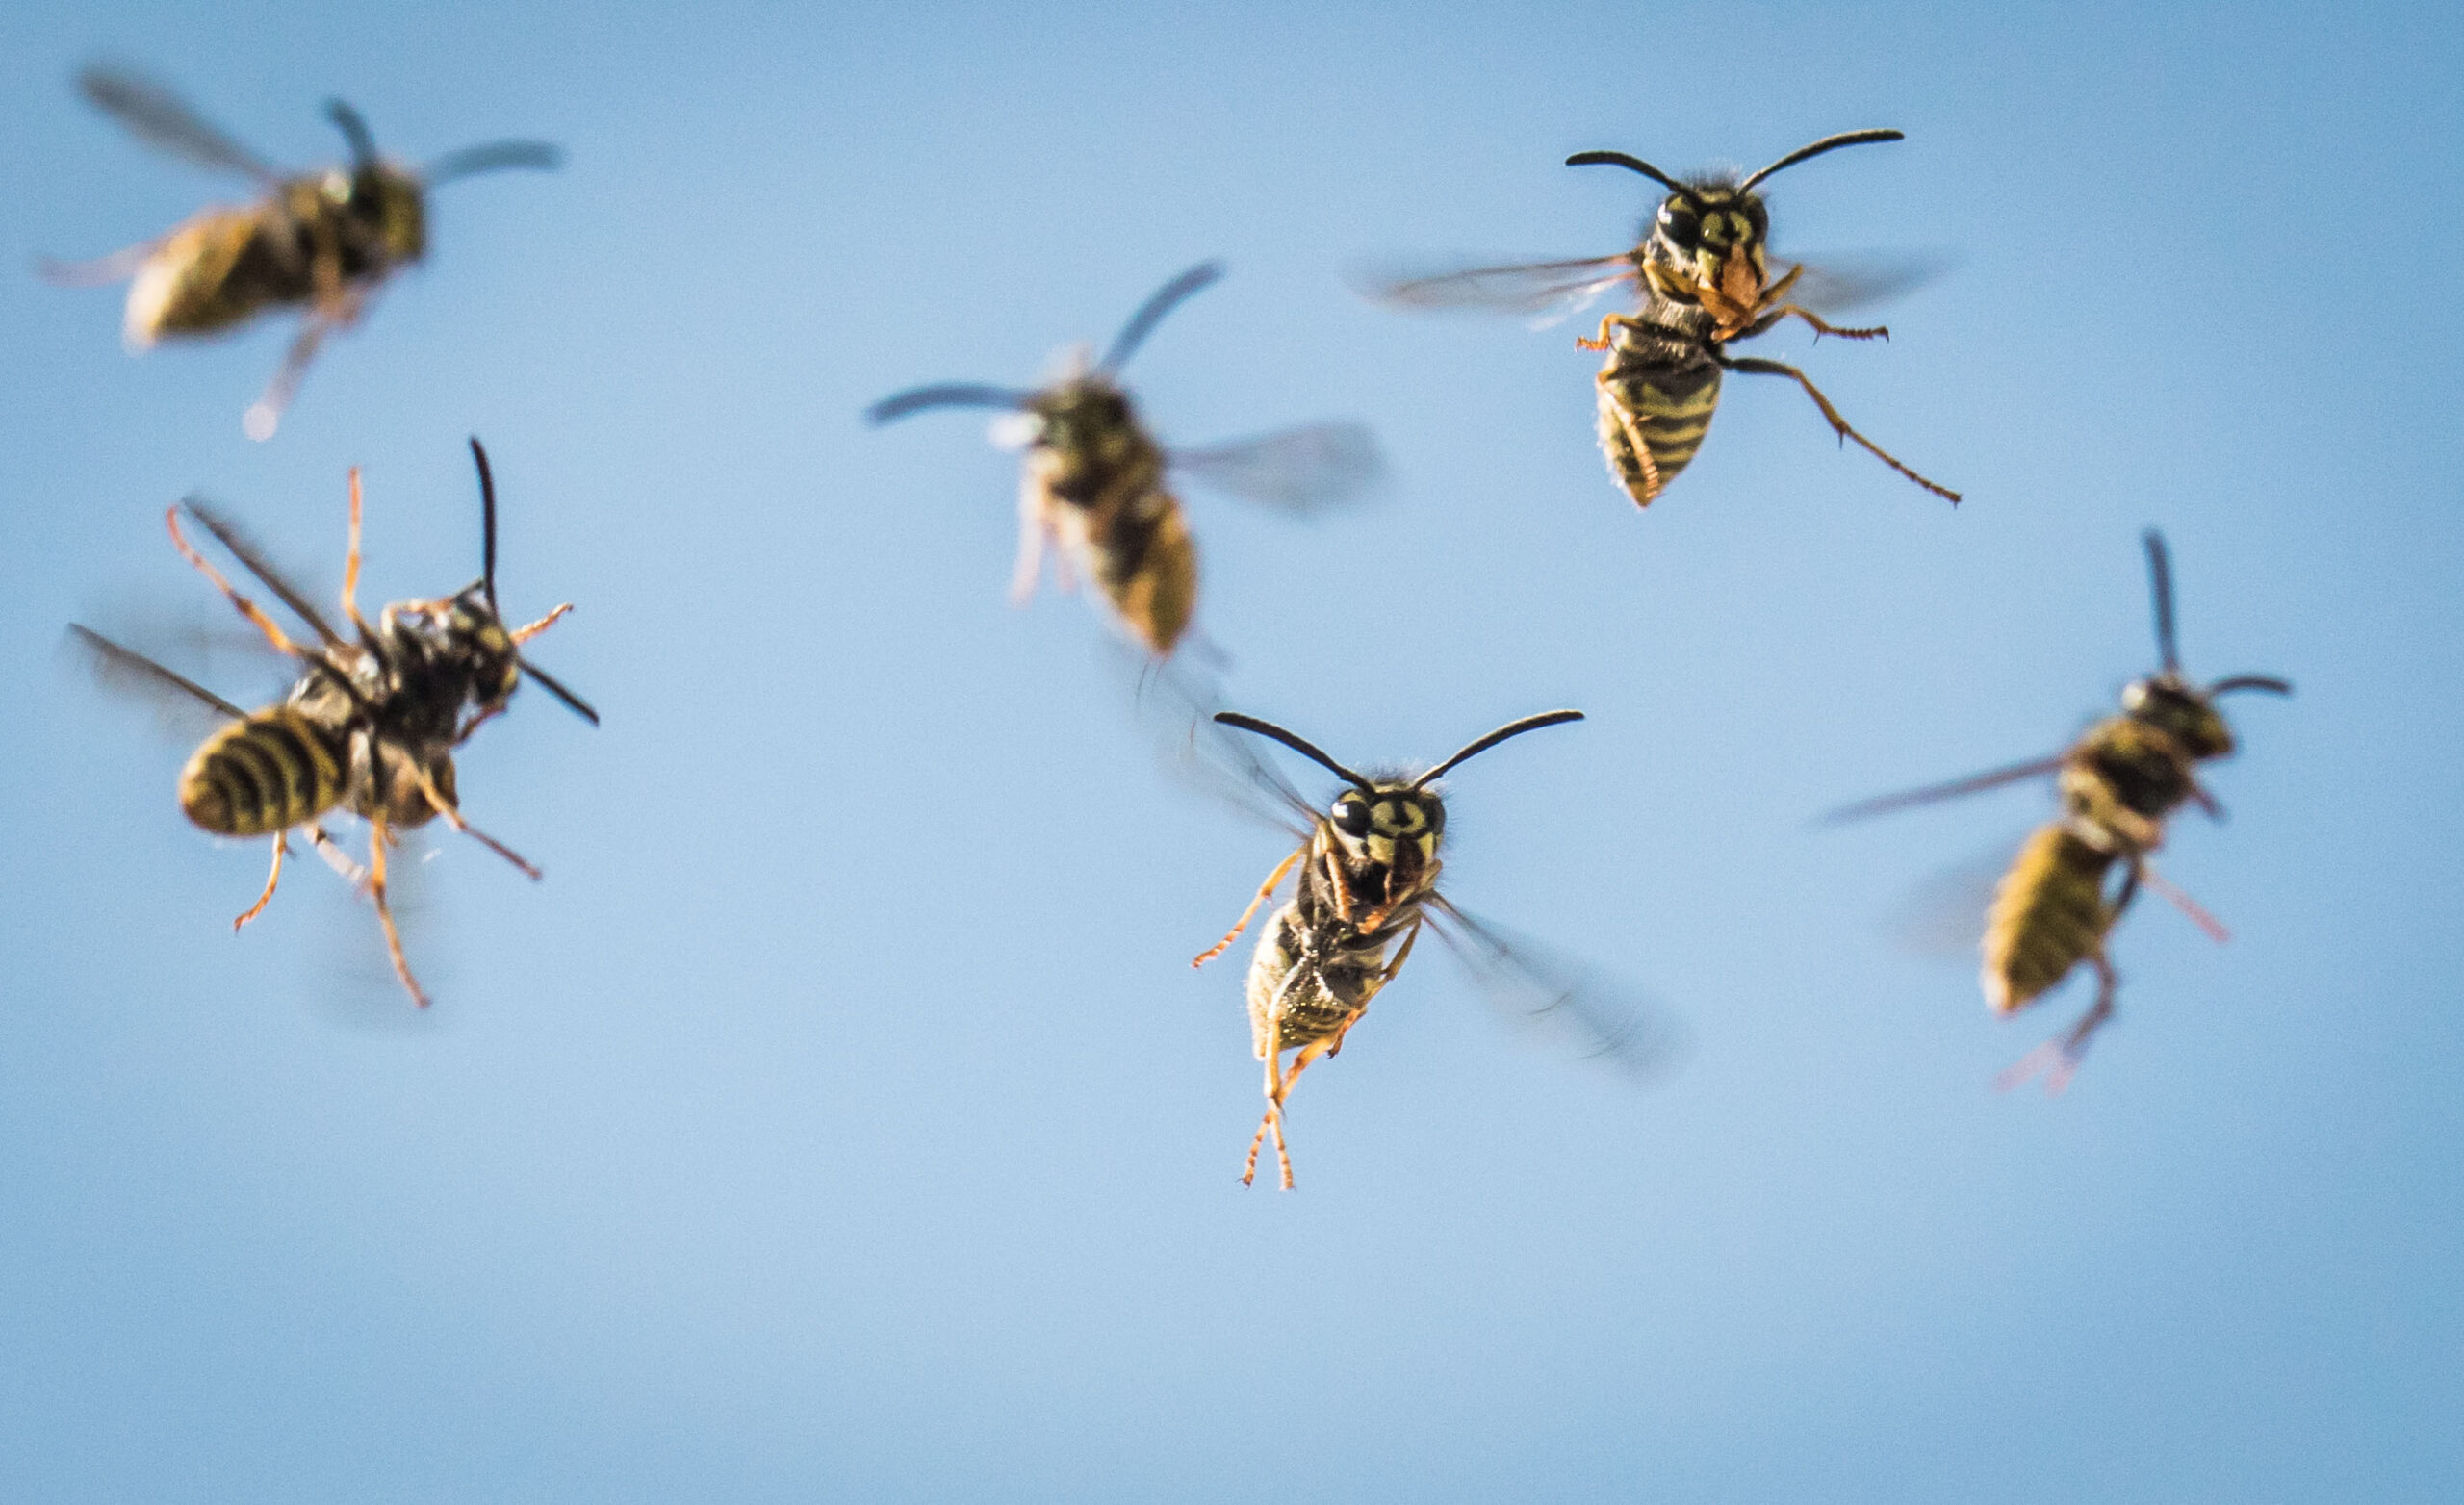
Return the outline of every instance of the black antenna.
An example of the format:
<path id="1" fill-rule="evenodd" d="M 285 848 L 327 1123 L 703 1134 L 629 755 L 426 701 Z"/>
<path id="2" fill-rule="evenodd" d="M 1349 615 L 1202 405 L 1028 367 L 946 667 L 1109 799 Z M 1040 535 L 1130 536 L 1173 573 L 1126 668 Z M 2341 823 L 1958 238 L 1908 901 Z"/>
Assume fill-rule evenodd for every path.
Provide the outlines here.
<path id="1" fill-rule="evenodd" d="M 2209 697 L 2238 691 L 2252 690 L 2283 696 L 2293 694 L 2293 686 L 2289 681 L 2278 676 L 2259 675 L 2237 675 L 2220 680 L 2210 686 L 2206 693 Z"/>
<path id="2" fill-rule="evenodd" d="M 1512 722 L 1477 739 L 1416 778 L 1410 788 L 1420 789 L 1460 763 L 1506 740 L 1544 727 L 1584 719 L 1584 712 L 1569 709 L 1538 714 Z"/>
<path id="3" fill-rule="evenodd" d="M 1217 712 L 1213 718 L 1217 723 L 1254 732 L 1279 742 L 1318 763 L 1365 793 L 1374 793 L 1374 787 L 1370 781 L 1337 762 L 1318 748 L 1292 732 L 1263 720 L 1235 712 Z"/>
<path id="4" fill-rule="evenodd" d="M 433 160 L 422 172 L 425 181 L 432 185 L 475 174 L 509 168 L 554 170 L 564 162 L 564 151 L 552 143 L 526 140 L 504 140 L 459 149 Z"/>
<path id="5" fill-rule="evenodd" d="M 1167 315 L 1185 299 L 1223 277 L 1225 268 L 1220 262 L 1209 261 L 1187 269 L 1154 292 L 1130 318 L 1093 370 L 1108 375 L 1114 373 L 1129 359 Z"/>
<path id="6" fill-rule="evenodd" d="M 497 505 L 491 469 L 486 452 L 477 436 L 470 436 L 469 446 L 477 467 L 483 510 L 483 579 L 484 593 L 491 614 L 500 616 L 496 588 L 497 528 Z"/>
<path id="7" fill-rule="evenodd" d="M 1651 165 L 1627 154 L 1613 151 L 1586 151 L 1570 156 L 1565 162 L 1567 166 L 1610 165 L 1623 166 L 1656 181 L 1674 191 L 1690 199 L 1695 196 L 1692 190 Z"/>
<path id="8" fill-rule="evenodd" d="M 569 707 L 594 727 L 600 726 L 600 717 L 593 707 L 526 658 L 517 655 L 517 660 L 525 676 L 537 681 Z"/>
<path id="9" fill-rule="evenodd" d="M 2178 671 L 2179 665 L 2176 644 L 2173 596 L 2168 548 L 2161 532 L 2151 527 L 2143 533 L 2143 538 L 2148 560 L 2157 641 L 2164 670 L 2169 673 Z"/>
<path id="10" fill-rule="evenodd" d="M 377 166 L 378 158 L 372 136 L 361 115 L 347 103 L 338 98 L 326 101 L 325 112 L 328 118 L 345 137 L 351 151 L 355 171 L 368 172 Z"/>
<path id="11" fill-rule="evenodd" d="M 1749 191 L 1760 182 L 1779 171 L 1811 158 L 1844 146 L 1873 142 L 1896 141 L 1905 139 L 1905 134 L 1899 130 L 1883 128 L 1849 132 L 1823 139 L 1792 152 L 1745 179 L 1739 186 L 1740 191 Z"/>
<path id="12" fill-rule="evenodd" d="M 947 383 L 911 389 L 881 400 L 864 410 L 867 421 L 876 425 L 891 422 L 916 412 L 938 407 L 988 407 L 1017 409 L 1024 406 L 1033 394 L 980 384 Z"/>

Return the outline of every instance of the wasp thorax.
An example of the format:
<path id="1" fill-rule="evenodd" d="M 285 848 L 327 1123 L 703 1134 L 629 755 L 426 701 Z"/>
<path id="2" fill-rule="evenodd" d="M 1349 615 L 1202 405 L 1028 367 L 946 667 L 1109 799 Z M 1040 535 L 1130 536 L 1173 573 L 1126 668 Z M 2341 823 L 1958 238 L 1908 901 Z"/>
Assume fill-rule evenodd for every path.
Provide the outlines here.
<path id="1" fill-rule="evenodd" d="M 2196 759 L 2222 757 L 2233 751 L 2234 741 L 2229 726 L 2214 707 L 2209 698 L 2169 672 L 2130 683 L 2120 701 L 2127 715 L 2164 732 Z"/>
<path id="2" fill-rule="evenodd" d="M 1390 865 L 1405 853 L 1423 862 L 1433 859 L 1444 830 L 1445 817 L 1443 802 L 1425 791 L 1395 786 L 1366 793 L 1355 790 L 1340 795 L 1329 811 L 1329 822 L 1346 851 L 1355 858 Z"/>
<path id="3" fill-rule="evenodd" d="M 467 702 L 483 713 L 500 709 L 520 681 L 518 648 L 497 613 L 488 604 L 483 584 L 475 584 L 452 598 L 398 603 L 386 608 L 379 632 L 387 644 L 387 656 L 407 692 L 447 715 L 457 715 Z"/>

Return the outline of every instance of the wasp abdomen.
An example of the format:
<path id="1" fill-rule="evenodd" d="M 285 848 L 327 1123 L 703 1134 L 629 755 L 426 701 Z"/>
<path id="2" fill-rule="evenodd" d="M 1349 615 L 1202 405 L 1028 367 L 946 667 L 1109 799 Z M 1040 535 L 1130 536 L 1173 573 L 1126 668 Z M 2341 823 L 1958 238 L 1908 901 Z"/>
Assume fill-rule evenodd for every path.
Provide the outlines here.
<path id="1" fill-rule="evenodd" d="M 2015 1012 L 2059 982 L 2078 962 L 2099 953 L 2115 914 L 2103 889 L 2116 855 L 2091 844 L 2063 822 L 2043 826 L 2026 841 L 1998 888 L 1988 914 L 1983 979 L 1989 1005 L 1998 1012 Z"/>
<path id="2" fill-rule="evenodd" d="M 1090 540 L 1090 560 L 1098 584 L 1117 613 L 1156 655 L 1168 655 L 1192 620 L 1197 585 L 1194 545 L 1179 507 L 1168 493 L 1156 488 L 1117 510 Z"/>
<path id="3" fill-rule="evenodd" d="M 1721 369 L 1707 362 L 1672 362 L 1637 357 L 1637 352 L 1622 351 L 1599 373 L 1599 423 L 1601 442 L 1613 474 L 1638 506 L 1646 506 L 1690 462 L 1700 448 L 1716 407 L 1721 384 Z"/>
<path id="4" fill-rule="evenodd" d="M 180 803 L 185 813 L 197 827 L 217 834 L 242 836 L 269 835 L 310 821 L 340 803 L 344 795 L 344 750 L 330 733 L 293 706 L 269 708 L 222 727 L 196 751 L 180 776 Z"/>

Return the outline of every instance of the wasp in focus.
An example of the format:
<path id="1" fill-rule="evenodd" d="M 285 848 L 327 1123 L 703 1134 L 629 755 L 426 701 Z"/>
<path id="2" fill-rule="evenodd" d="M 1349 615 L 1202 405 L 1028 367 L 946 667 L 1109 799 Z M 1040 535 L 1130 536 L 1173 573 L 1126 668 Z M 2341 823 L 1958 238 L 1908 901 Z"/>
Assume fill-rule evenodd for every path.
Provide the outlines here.
<path id="1" fill-rule="evenodd" d="M 1122 627 L 1159 660 L 1170 654 L 1190 625 L 1197 595 L 1196 551 L 1180 504 L 1167 485 L 1167 469 L 1242 497 L 1298 513 L 1346 500 L 1365 490 L 1381 469 L 1376 446 L 1366 429 L 1351 423 L 1318 423 L 1204 448 L 1166 450 L 1149 433 L 1117 377 L 1122 366 L 1175 306 L 1223 276 L 1221 265 L 1208 262 L 1186 270 L 1156 291 L 1131 317 L 1100 359 L 1090 364 L 1085 346 L 1068 351 L 1059 377 L 1033 392 L 974 384 L 938 384 L 901 392 L 871 406 L 866 417 L 879 425 L 932 408 L 969 407 L 1008 410 L 995 428 L 995 439 L 1026 449 L 1020 490 L 1020 542 L 1011 596 L 1022 604 L 1036 590 L 1046 542 L 1057 545 L 1062 587 L 1070 590 L 1072 567 L 1090 576 Z"/>
<path id="2" fill-rule="evenodd" d="M 463 148 L 417 168 L 379 157 L 365 120 L 346 102 L 329 99 L 324 113 L 345 138 L 351 157 L 348 166 L 295 175 L 283 172 L 206 120 L 169 88 L 130 73 L 99 67 L 82 71 L 77 84 L 86 98 L 144 142 L 194 166 L 245 175 L 263 194 L 251 205 L 208 207 L 161 237 L 90 263 L 42 265 L 48 278 L 71 285 L 96 285 L 133 279 L 125 307 L 123 340 L 133 353 L 165 339 L 214 335 L 237 326 L 268 309 L 300 307 L 304 319 L 276 374 L 243 421 L 251 439 L 270 439 L 326 336 L 354 325 L 382 283 L 426 252 L 425 190 L 464 176 L 510 167 L 551 169 L 561 162 L 560 149 L 542 142 L 508 140 Z"/>
<path id="3" fill-rule="evenodd" d="M 596 726 L 597 712 L 523 656 L 520 647 L 571 610 L 566 603 L 527 625 L 507 628 L 496 600 L 496 497 L 484 448 L 473 439 L 483 503 L 483 574 L 452 597 L 389 603 L 372 625 L 356 607 L 362 508 L 358 471 L 350 472 L 350 521 L 340 602 L 353 637 L 345 638 L 228 520 L 192 498 L 166 513 L 174 546 L 277 651 L 300 665 L 300 676 L 283 701 L 247 711 L 157 662 L 77 625 L 70 631 L 108 677 L 153 694 L 185 697 L 226 720 L 189 758 L 178 782 L 181 808 L 192 823 L 213 835 L 273 838 L 272 869 L 257 901 L 234 920 L 235 931 L 262 913 L 275 892 L 294 829 L 371 895 L 380 919 L 391 962 L 403 986 L 423 1008 L 429 1001 L 408 967 L 387 895 L 387 853 L 399 834 L 440 816 L 537 880 L 539 869 L 462 818 L 451 754 L 484 723 L 503 711 L 526 674 Z M 314 641 L 303 643 L 234 585 L 187 539 L 183 515 L 209 533 L 309 629 Z M 370 855 L 365 869 L 341 855 L 324 825 L 336 810 L 357 815 L 370 826 Z"/>
<path id="4" fill-rule="evenodd" d="M 1434 780 L 1470 758 L 1526 731 L 1583 719 L 1580 711 L 1561 710 L 1522 718 L 1480 737 L 1424 773 L 1367 777 L 1349 770 L 1296 734 L 1260 719 L 1229 711 L 1214 713 L 1212 723 L 1280 742 L 1336 775 L 1348 786 L 1321 812 L 1251 751 L 1201 723 L 1216 771 L 1233 776 L 1237 803 L 1272 820 L 1302 843 L 1272 871 L 1230 932 L 1193 961 L 1199 967 L 1227 950 L 1289 876 L 1299 873 L 1294 895 L 1266 920 L 1245 982 L 1254 1054 L 1264 1062 L 1267 1107 L 1245 1161 L 1243 1184 L 1253 1183 L 1260 1149 L 1271 1135 L 1284 1189 L 1295 1186 L 1284 1128 L 1284 1105 L 1297 1078 L 1312 1062 L 1337 1053 L 1374 997 L 1399 973 L 1424 925 L 1447 942 L 1488 994 L 1529 1014 L 1552 1015 L 1578 1028 L 1594 1055 L 1611 1057 L 1632 1069 L 1664 1062 L 1671 1043 L 1650 1008 L 1615 998 L 1579 969 L 1463 911 L 1437 890 L 1448 810 Z"/>
<path id="5" fill-rule="evenodd" d="M 1580 152 L 1567 159 L 1567 166 L 1612 165 L 1642 174 L 1670 190 L 1637 245 L 1613 256 L 1478 268 L 1431 276 L 1373 279 L 1363 290 L 1378 300 L 1417 312 L 1481 310 L 1529 315 L 1581 307 L 1610 289 L 1629 284 L 1639 300 L 1636 313 L 1607 315 L 1580 347 L 1608 354 L 1597 377 L 1600 440 L 1613 475 L 1638 507 L 1647 507 L 1697 454 L 1715 410 L 1724 372 L 1783 375 L 1800 384 L 1842 441 L 1852 440 L 1915 484 L 1957 504 L 1961 497 L 1917 472 L 1858 432 L 1801 370 L 1784 362 L 1728 353 L 1730 343 L 1760 336 L 1793 316 L 1821 333 L 1857 341 L 1888 337 L 1886 327 L 1846 328 L 1829 323 L 1808 304 L 1842 307 L 1891 292 L 1914 277 L 1903 271 L 1844 278 L 1794 264 L 1775 279 L 1767 250 L 1768 214 L 1757 187 L 1784 168 L 1843 146 L 1904 140 L 1899 130 L 1852 131 L 1817 140 L 1741 179 L 1708 174 L 1681 181 L 1634 157 L 1612 151 Z"/>
<path id="6" fill-rule="evenodd" d="M 2113 1016 L 2118 978 L 2105 952 L 2112 930 L 2143 885 L 2160 892 L 2220 942 L 2227 937 L 2222 926 L 2158 875 L 2150 857 L 2163 844 L 2170 816 L 2189 803 L 2219 818 L 2222 808 L 2198 779 L 2198 765 L 2231 754 L 2236 739 L 2214 702 L 2240 690 L 2290 695 L 2290 682 L 2268 675 L 2237 674 L 2201 688 L 2182 672 L 2177 652 L 2169 559 L 2163 536 L 2151 528 L 2144 536 L 2161 668 L 2124 688 L 2119 714 L 2099 720 L 2061 754 L 1843 807 L 1827 818 L 1835 821 L 1862 818 L 2048 776 L 2056 778 L 2061 813 L 2027 838 L 1994 892 L 1986 915 L 1982 981 L 1988 1002 L 1997 1014 L 2015 1014 L 2059 983 L 2083 961 L 2099 980 L 2095 1001 L 2067 1033 L 2025 1058 L 2000 1079 L 2006 1089 L 2043 1070 L 2049 1092 L 2066 1087 L 2093 1033 Z"/>

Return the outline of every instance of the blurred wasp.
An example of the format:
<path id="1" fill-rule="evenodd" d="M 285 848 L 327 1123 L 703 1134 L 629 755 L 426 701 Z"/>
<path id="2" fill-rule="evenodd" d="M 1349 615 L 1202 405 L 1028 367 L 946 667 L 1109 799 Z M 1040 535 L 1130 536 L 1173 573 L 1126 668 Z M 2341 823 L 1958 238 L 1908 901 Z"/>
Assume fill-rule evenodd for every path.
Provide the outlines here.
<path id="1" fill-rule="evenodd" d="M 192 498 L 167 511 L 174 546 L 279 652 L 298 662 L 303 672 L 282 702 L 247 712 L 177 673 L 78 625 L 70 630 L 108 678 L 154 694 L 186 696 L 228 720 L 192 753 L 179 778 L 181 809 L 195 826 L 217 835 L 273 837 L 272 869 L 257 901 L 234 920 L 235 931 L 263 912 L 278 885 L 291 830 L 301 828 L 314 847 L 367 888 L 376 906 L 396 974 L 421 1008 L 429 1002 L 408 968 L 388 899 L 387 855 L 398 834 L 440 816 L 537 880 L 538 868 L 465 821 L 458 806 L 452 752 L 505 706 L 526 673 L 595 726 L 596 711 L 521 656 L 520 647 L 572 609 L 567 603 L 524 627 L 506 628 L 496 604 L 496 498 L 484 448 L 474 439 L 483 501 L 483 574 L 453 597 L 389 603 L 372 626 L 356 608 L 362 510 L 359 472 L 350 472 L 350 519 L 341 600 L 354 638 L 345 639 L 231 523 Z M 314 644 L 302 644 L 228 580 L 183 534 L 182 514 L 208 532 L 313 632 Z M 360 817 L 371 826 L 369 863 L 364 870 L 340 855 L 322 823 L 339 808 Z"/>
<path id="2" fill-rule="evenodd" d="M 1667 1062 L 1674 1042 L 1654 1009 L 1616 998 L 1582 970 L 1464 912 L 1437 890 L 1447 812 L 1434 779 L 1487 749 L 1534 729 L 1582 719 L 1580 711 L 1558 710 L 1511 721 L 1417 776 L 1360 776 L 1283 727 L 1237 712 L 1217 712 L 1211 722 L 1277 741 L 1332 772 L 1348 786 L 1322 813 L 1246 747 L 1198 722 L 1213 771 L 1230 776 L 1235 803 L 1272 821 L 1302 843 L 1271 872 L 1229 933 L 1193 961 L 1199 967 L 1227 950 L 1294 870 L 1300 873 L 1294 895 L 1266 920 L 1245 982 L 1254 1052 L 1264 1063 L 1267 1108 L 1247 1155 L 1242 1181 L 1252 1183 L 1261 1147 L 1271 1134 L 1285 1190 L 1295 1186 L 1283 1127 L 1284 1104 L 1298 1076 L 1316 1059 L 1336 1055 L 1377 993 L 1399 973 L 1424 925 L 1446 941 L 1487 993 L 1527 1012 L 1573 1023 L 1595 1054 L 1640 1072 Z"/>
<path id="3" fill-rule="evenodd" d="M 535 141 L 499 141 L 451 152 L 420 168 L 381 159 L 363 117 L 341 99 L 328 100 L 324 113 L 345 137 L 351 155 L 349 166 L 287 175 L 210 123 L 166 86 L 124 72 L 95 66 L 78 76 L 83 96 L 146 143 L 193 165 L 246 175 L 264 193 L 254 205 L 208 207 L 157 239 L 89 263 L 42 265 L 51 281 L 91 286 L 134 278 L 126 303 L 123 337 L 133 353 L 164 338 L 211 335 L 235 327 L 269 308 L 301 306 L 304 320 L 276 374 L 243 421 L 250 438 L 270 439 L 326 336 L 355 324 L 377 289 L 398 269 L 421 259 L 426 250 L 425 190 L 453 179 L 509 167 L 551 169 L 562 161 L 558 147 Z"/>
<path id="4" fill-rule="evenodd" d="M 2049 990 L 2084 960 L 2099 979 L 2095 1002 L 2067 1033 L 2023 1059 L 2000 1079 L 2006 1089 L 2044 1070 L 2049 1092 L 2066 1087 L 2094 1032 L 2112 1016 L 2118 979 L 2106 955 L 2107 937 L 2143 885 L 2161 893 L 2220 942 L 2228 937 L 2219 922 L 2161 878 L 2150 860 L 2173 813 L 2191 802 L 2219 819 L 2222 808 L 2197 778 L 2197 765 L 2230 755 L 2236 740 L 2213 701 L 2237 690 L 2290 695 L 2290 682 L 2268 675 L 2235 675 L 2201 688 L 2183 674 L 2177 654 L 2169 559 L 2162 534 L 2150 528 L 2144 535 L 2161 670 L 2126 686 L 2119 712 L 2095 723 L 2070 748 L 2056 755 L 1842 807 L 1825 818 L 1835 821 L 1857 819 L 1967 795 L 2047 775 L 2056 778 L 2062 814 L 2027 837 L 1993 894 L 1985 921 L 1982 982 L 1989 1005 L 2000 1015 L 2014 1014 Z"/>
<path id="5" fill-rule="evenodd" d="M 1843 133 L 1809 144 L 1741 180 L 1707 175 L 1681 182 L 1634 157 L 1605 150 L 1575 154 L 1566 165 L 1614 165 L 1647 176 L 1671 191 L 1636 247 L 1613 256 L 1479 268 L 1432 276 L 1373 279 L 1363 290 L 1377 300 L 1421 313 L 1476 309 L 1524 315 L 1580 308 L 1608 289 L 1630 283 L 1640 299 L 1636 314 L 1610 314 L 1579 347 L 1609 354 L 1597 378 L 1601 444 L 1614 476 L 1638 506 L 1648 506 L 1696 455 L 1714 412 L 1725 371 L 1783 375 L 1800 384 L 1842 441 L 1853 440 L 1905 477 L 1956 504 L 1962 497 L 1906 466 L 1853 428 L 1801 370 L 1781 361 L 1728 354 L 1729 343 L 1758 337 L 1793 316 L 1821 333 L 1855 340 L 1887 338 L 1886 327 L 1844 328 L 1829 323 L 1806 304 L 1818 301 L 1836 308 L 1883 294 L 1914 278 L 1904 271 L 1855 279 L 1825 275 L 1797 264 L 1774 280 L 1767 256 L 1768 214 L 1755 188 L 1780 170 L 1842 146 L 1905 139 L 1899 130 L 1878 129 Z"/>
<path id="6" fill-rule="evenodd" d="M 994 437 L 1026 449 L 1020 494 L 1021 532 L 1012 595 L 1018 604 L 1033 596 L 1047 540 L 1059 545 L 1062 587 L 1070 590 L 1072 565 L 1093 579 L 1120 625 L 1158 659 L 1169 655 L 1192 622 L 1197 588 L 1196 555 L 1180 505 L 1166 484 L 1167 468 L 1256 501 L 1301 513 L 1350 498 L 1373 482 L 1381 465 L 1373 440 L 1365 428 L 1348 423 L 1312 424 L 1204 448 L 1168 451 L 1147 432 L 1116 375 L 1123 365 L 1175 306 L 1223 276 L 1220 263 L 1205 263 L 1184 271 L 1148 297 L 1091 366 L 1083 345 L 1067 353 L 1061 375 L 1041 389 L 1025 391 L 972 384 L 937 384 L 895 394 L 867 409 L 869 421 L 881 425 L 934 407 L 1009 409 Z"/>

